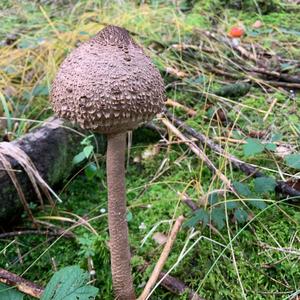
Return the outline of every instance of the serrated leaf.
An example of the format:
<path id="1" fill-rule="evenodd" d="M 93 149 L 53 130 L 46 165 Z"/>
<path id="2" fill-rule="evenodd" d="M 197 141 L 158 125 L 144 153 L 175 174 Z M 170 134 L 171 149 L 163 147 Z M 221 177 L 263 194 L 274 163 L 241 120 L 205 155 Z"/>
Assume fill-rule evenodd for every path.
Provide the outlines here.
<path id="1" fill-rule="evenodd" d="M 287 165 L 292 168 L 299 169 L 300 169 L 300 153 L 296 153 L 294 154 L 290 154 L 285 156 L 284 159 Z"/>
<path id="2" fill-rule="evenodd" d="M 208 216 L 207 212 L 202 209 L 199 209 L 194 212 L 194 216 L 189 219 L 189 220 L 185 222 L 185 226 L 190 227 L 194 227 L 200 222 L 202 222 L 203 226 L 206 226 L 209 220 L 209 216 Z"/>
<path id="3" fill-rule="evenodd" d="M 83 152 L 86 158 L 89 158 L 91 154 L 93 151 L 94 147 L 91 145 L 84 147 Z"/>
<path id="4" fill-rule="evenodd" d="M 251 206 L 257 208 L 261 210 L 265 209 L 267 206 L 266 202 L 261 199 L 262 200 L 250 200 L 249 203 Z"/>
<path id="5" fill-rule="evenodd" d="M 275 146 L 277 145 L 272 143 L 269 143 L 265 144 L 265 149 L 269 150 L 270 151 L 274 151 L 272 152 L 276 151 L 277 146 Z"/>
<path id="6" fill-rule="evenodd" d="M 213 223 L 217 226 L 217 228 L 221 230 L 225 225 L 225 212 L 224 208 L 213 208 L 211 212 L 211 219 Z"/>
<path id="7" fill-rule="evenodd" d="M 247 138 L 246 141 L 247 143 L 243 145 L 243 149 L 245 157 L 246 156 L 251 156 L 263 152 L 264 148 L 265 148 L 263 144 L 257 139 Z"/>
<path id="8" fill-rule="evenodd" d="M 86 157 L 84 153 L 82 152 L 81 152 L 77 154 L 73 159 L 72 163 L 75 165 L 80 163 L 86 159 Z"/>
<path id="9" fill-rule="evenodd" d="M 0 284 L 0 299 L 3 300 L 23 300 L 24 296 L 24 295 L 15 289 L 16 288 L 9 287 L 1 283 Z"/>
<path id="10" fill-rule="evenodd" d="M 251 191 L 250 190 L 248 186 L 240 182 L 234 181 L 233 184 L 233 186 L 237 193 L 241 196 L 246 197 L 244 198 L 249 198 L 253 196 Z"/>
<path id="11" fill-rule="evenodd" d="M 82 300 L 91 300 L 95 298 L 98 292 L 98 289 L 94 287 L 87 284 L 89 277 L 88 273 L 84 271 L 77 266 L 70 266 L 62 269 L 54 274 L 50 281 L 47 285 L 43 294 L 42 295 L 41 300 L 75 300 L 73 299 Z"/>
<path id="12" fill-rule="evenodd" d="M 248 217 L 248 213 L 244 210 L 240 208 L 238 209 L 234 212 L 234 216 L 238 222 L 239 223 L 243 224 L 244 223 L 247 221 Z"/>
<path id="13" fill-rule="evenodd" d="M 275 189 L 276 185 L 276 181 L 274 178 L 270 177 L 259 177 L 254 179 L 254 188 L 256 192 L 261 194 L 262 193 L 273 192 Z"/>

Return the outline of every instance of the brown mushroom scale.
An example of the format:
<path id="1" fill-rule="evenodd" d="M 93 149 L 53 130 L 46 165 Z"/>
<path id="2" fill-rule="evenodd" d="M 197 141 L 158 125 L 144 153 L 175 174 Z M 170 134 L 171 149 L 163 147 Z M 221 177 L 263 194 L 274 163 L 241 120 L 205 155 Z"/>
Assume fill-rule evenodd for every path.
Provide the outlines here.
<path id="1" fill-rule="evenodd" d="M 135 299 L 130 266 L 130 253 L 128 239 L 128 231 L 126 215 L 125 164 L 126 138 L 126 131 L 134 129 L 143 122 L 151 120 L 157 114 L 163 110 L 165 97 L 163 81 L 158 71 L 143 51 L 141 47 L 134 42 L 127 30 L 114 26 L 108 26 L 101 31 L 93 38 L 82 44 L 76 49 L 72 51 L 62 64 L 53 83 L 50 98 L 55 112 L 61 117 L 80 125 L 84 129 L 106 134 L 108 138 L 107 155 L 108 210 L 108 218 L 110 238 L 111 265 L 114 290 L 117 299 Z"/>
<path id="2" fill-rule="evenodd" d="M 78 124 L 83 128 L 102 133 L 108 134 L 135 129 L 142 122 L 151 120 L 157 113 L 161 112 L 164 101 L 164 86 L 161 76 L 150 60 L 144 53 L 143 49 L 134 42 L 125 29 L 113 26 L 108 26 L 91 39 L 81 45 L 71 53 L 61 65 L 52 87 L 51 97 L 54 110 L 59 116 Z"/>

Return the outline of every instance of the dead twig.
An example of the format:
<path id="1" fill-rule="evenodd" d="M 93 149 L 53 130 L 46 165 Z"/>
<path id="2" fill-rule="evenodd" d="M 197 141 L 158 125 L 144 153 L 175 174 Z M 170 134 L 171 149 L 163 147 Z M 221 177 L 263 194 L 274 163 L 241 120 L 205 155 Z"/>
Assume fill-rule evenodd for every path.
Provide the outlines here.
<path id="1" fill-rule="evenodd" d="M 197 112 L 194 110 L 178 102 L 171 99 L 167 99 L 166 103 L 165 101 L 166 106 L 169 106 L 182 109 L 184 111 L 189 115 L 193 117 L 194 116 L 195 116 Z"/>
<path id="2" fill-rule="evenodd" d="M 190 148 L 201 160 L 205 162 L 208 167 L 210 168 L 213 173 L 217 175 L 220 179 L 230 190 L 234 192 L 230 180 L 218 169 L 213 164 L 206 155 L 195 143 L 185 136 L 167 119 L 162 119 L 162 121 L 167 128 L 180 139 L 186 142 L 186 143 Z"/>
<path id="3" fill-rule="evenodd" d="M 18 290 L 23 293 L 39 299 L 41 296 L 44 290 L 43 288 L 30 281 L 26 280 L 19 276 L 4 269 L 0 268 L 0 282 L 12 287 L 14 287 Z"/>
<path id="4" fill-rule="evenodd" d="M 231 162 L 233 166 L 245 173 L 247 176 L 258 177 L 264 177 L 265 175 L 255 167 L 251 165 L 240 160 L 234 156 L 227 153 L 225 151 L 223 148 L 216 144 L 210 139 L 204 135 L 198 132 L 192 128 L 186 125 L 184 122 L 177 118 L 171 113 L 169 111 L 165 111 L 165 116 L 171 120 L 173 124 L 174 124 L 186 133 L 191 136 L 197 139 L 201 143 L 207 146 L 212 150 L 219 154 L 224 156 Z M 291 197 L 295 197 L 300 198 L 300 192 L 293 188 L 283 181 L 276 181 L 276 190 L 282 194 L 287 195 Z"/>
<path id="5" fill-rule="evenodd" d="M 155 284 L 166 261 L 172 248 L 174 242 L 176 238 L 178 232 L 184 220 L 184 216 L 179 216 L 176 220 L 166 243 L 158 261 L 142 293 L 139 297 L 138 300 L 144 300 L 148 299 L 150 293 L 152 288 Z"/>
<path id="6" fill-rule="evenodd" d="M 174 277 L 169 275 L 165 275 L 167 274 L 161 271 L 158 278 L 160 281 L 163 277 L 161 284 L 164 288 L 173 293 L 177 295 L 182 295 L 187 292 L 188 292 L 188 299 L 191 300 L 204 300 L 204 299 L 200 297 L 197 293 L 188 287 L 181 281 Z"/>
<path id="7" fill-rule="evenodd" d="M 63 236 L 67 238 L 75 238 L 75 236 L 73 233 L 62 230 L 56 231 L 51 231 L 43 230 L 45 231 L 37 230 L 25 230 L 23 231 L 18 231 L 2 233 L 0 235 L 0 239 L 1 239 L 18 236 L 29 235 L 36 235 L 55 236 Z"/>

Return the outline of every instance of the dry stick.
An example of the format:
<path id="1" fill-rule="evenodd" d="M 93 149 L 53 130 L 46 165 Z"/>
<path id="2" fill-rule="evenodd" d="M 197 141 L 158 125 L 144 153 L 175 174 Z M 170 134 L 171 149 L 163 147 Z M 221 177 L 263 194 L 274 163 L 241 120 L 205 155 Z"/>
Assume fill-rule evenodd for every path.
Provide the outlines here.
<path id="1" fill-rule="evenodd" d="M 222 155 L 229 159 L 229 160 L 235 167 L 239 169 L 247 175 L 254 177 L 265 177 L 264 173 L 260 172 L 257 168 L 240 160 L 234 156 L 227 153 L 225 151 L 223 148 L 216 144 L 210 139 L 204 135 L 198 132 L 192 128 L 186 125 L 184 122 L 177 118 L 168 111 L 165 111 L 165 115 L 177 126 L 181 128 L 184 132 L 193 137 L 203 144 L 207 145 L 209 148 L 217 153 Z M 288 195 L 292 197 L 300 197 L 300 192 L 293 188 L 283 181 L 276 181 L 276 188 L 278 192 Z"/>
<path id="2" fill-rule="evenodd" d="M 279 72 L 275 71 L 271 71 L 265 68 L 254 67 L 252 66 L 251 68 L 243 66 L 244 69 L 250 72 L 260 73 L 261 74 L 273 77 L 286 82 L 295 83 L 300 84 L 300 77 L 298 76 L 289 75 L 283 74 Z"/>
<path id="3" fill-rule="evenodd" d="M 217 175 L 220 179 L 229 189 L 233 191 L 231 183 L 229 179 L 221 172 L 214 165 L 200 148 L 192 141 L 185 136 L 167 119 L 162 119 L 162 121 L 167 128 L 174 134 L 183 141 L 187 142 L 186 143 L 195 154 L 203 161 L 204 161 L 211 170 L 213 172 Z"/>
<path id="4" fill-rule="evenodd" d="M 176 220 L 176 221 L 173 227 L 166 243 L 158 261 L 157 262 L 155 267 L 143 291 L 138 300 L 144 300 L 148 299 L 148 296 L 152 288 L 155 284 L 166 261 L 176 238 L 176 236 L 184 220 L 184 216 L 179 216 Z"/>
<path id="5" fill-rule="evenodd" d="M 177 278 L 174 277 L 162 271 L 159 275 L 158 280 L 159 280 L 161 281 L 160 285 L 167 290 L 176 295 L 180 296 L 188 292 L 188 299 L 191 300 L 205 300 L 199 296 L 195 291 L 190 288 L 183 282 Z M 148 266 L 151 264 L 150 263 L 146 261 L 144 265 L 144 266 Z M 142 267 L 142 272 L 145 271 Z"/>
<path id="6" fill-rule="evenodd" d="M 204 299 L 200 297 L 197 293 L 188 287 L 181 281 L 174 277 L 166 274 L 167 273 L 161 272 L 160 273 L 158 279 L 160 280 L 163 278 L 161 285 L 162 286 L 169 291 L 177 295 L 182 295 L 187 292 L 188 292 L 188 299 L 193 300 L 204 300 Z"/>
<path id="7" fill-rule="evenodd" d="M 165 101 L 166 106 L 171 106 L 177 108 L 179 108 L 186 112 L 188 115 L 192 116 L 192 117 L 196 115 L 197 112 L 194 110 L 178 102 L 171 99 L 167 99 L 166 103 Z"/>
<path id="8" fill-rule="evenodd" d="M 56 236 L 63 236 L 67 238 L 75 238 L 75 236 L 72 232 L 62 231 L 64 230 L 54 231 L 49 231 L 31 230 L 25 230 L 23 231 L 16 231 L 12 232 L 0 233 L 0 239 L 18 236 L 29 235 L 37 235 Z"/>
<path id="9" fill-rule="evenodd" d="M 44 290 L 43 288 L 30 281 L 26 280 L 19 276 L 4 269 L 0 268 L 0 282 L 12 287 L 14 287 L 23 293 L 39 299 L 41 296 Z"/>

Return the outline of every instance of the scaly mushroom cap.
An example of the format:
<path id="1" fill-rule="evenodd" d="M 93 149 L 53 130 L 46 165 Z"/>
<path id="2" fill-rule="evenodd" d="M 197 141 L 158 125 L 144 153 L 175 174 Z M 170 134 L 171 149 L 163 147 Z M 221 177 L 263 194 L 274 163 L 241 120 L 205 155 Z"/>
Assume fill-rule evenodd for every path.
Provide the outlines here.
<path id="1" fill-rule="evenodd" d="M 95 37 L 84 43 L 70 53 L 60 67 L 52 86 L 50 99 L 54 110 L 59 116 L 78 124 L 83 128 L 106 134 L 121 132 L 133 129 L 143 122 L 151 120 L 157 114 L 163 110 L 165 97 L 163 81 L 158 70 L 154 66 L 150 60 L 144 53 L 141 47 L 137 45 L 129 35 L 128 31 L 122 28 L 114 26 L 108 26 L 99 32 Z"/>

